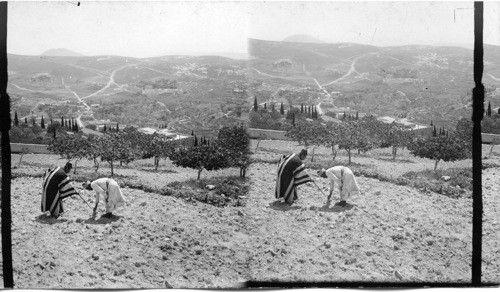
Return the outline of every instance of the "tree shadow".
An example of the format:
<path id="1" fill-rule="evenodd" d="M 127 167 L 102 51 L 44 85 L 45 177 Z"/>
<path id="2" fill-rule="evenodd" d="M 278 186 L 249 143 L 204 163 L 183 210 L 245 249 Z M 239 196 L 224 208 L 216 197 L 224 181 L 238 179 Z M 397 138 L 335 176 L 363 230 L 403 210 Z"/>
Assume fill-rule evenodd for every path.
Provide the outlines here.
<path id="1" fill-rule="evenodd" d="M 88 219 L 83 221 L 86 224 L 99 224 L 103 225 L 115 222 L 122 218 L 123 216 L 116 215 L 112 215 L 112 217 L 110 218 L 104 217 L 104 215 L 103 215 L 98 219 L 97 219 L 94 217 L 92 217 Z"/>
<path id="2" fill-rule="evenodd" d="M 285 202 L 283 202 L 279 200 L 269 204 L 269 207 L 274 210 L 283 211 L 287 211 L 300 209 L 303 207 L 296 205 L 289 204 Z"/>
<path id="3" fill-rule="evenodd" d="M 416 163 L 416 162 L 410 159 L 405 159 L 401 158 L 399 159 L 397 158 L 393 160 L 391 155 L 391 158 L 378 158 L 379 160 L 391 162 L 402 163 Z"/>
<path id="4" fill-rule="evenodd" d="M 68 219 L 64 218 L 59 218 L 52 216 L 48 214 L 44 214 L 37 216 L 35 219 L 35 221 L 43 224 L 47 224 L 51 225 L 53 224 L 64 223 L 68 221 Z"/>
<path id="5" fill-rule="evenodd" d="M 139 170 L 152 173 L 177 173 L 179 172 L 175 170 L 165 169 L 160 169 L 156 170 L 153 168 L 144 167 Z"/>
<path id="6" fill-rule="evenodd" d="M 329 202 L 327 202 L 324 206 L 320 207 L 314 207 L 314 206 L 309 209 L 314 210 L 316 210 L 321 212 L 338 213 L 344 212 L 348 210 L 350 210 L 356 206 L 355 204 L 346 203 L 345 205 L 340 204 L 340 202 L 339 202 L 335 204 L 331 207 Z"/>

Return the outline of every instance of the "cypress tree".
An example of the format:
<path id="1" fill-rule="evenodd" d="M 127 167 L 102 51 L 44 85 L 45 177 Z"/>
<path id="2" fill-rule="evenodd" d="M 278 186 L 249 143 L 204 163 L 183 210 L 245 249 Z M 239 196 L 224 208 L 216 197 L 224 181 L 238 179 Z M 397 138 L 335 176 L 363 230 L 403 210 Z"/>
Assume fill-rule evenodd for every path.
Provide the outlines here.
<path id="1" fill-rule="evenodd" d="M 431 119 L 430 127 L 431 126 L 433 126 L 433 123 Z"/>
<path id="2" fill-rule="evenodd" d="M 25 124 L 28 124 L 28 121 L 26 117 L 25 118 Z"/>
<path id="3" fill-rule="evenodd" d="M 358 112 L 357 110 L 355 119 L 358 120 L 359 119 Z"/>
<path id="4" fill-rule="evenodd" d="M 192 130 L 191 136 L 194 136 L 194 131 Z"/>
<path id="5" fill-rule="evenodd" d="M 284 114 L 284 110 L 283 103 L 281 103 L 280 112 L 281 116 L 282 115 Z"/>
<path id="6" fill-rule="evenodd" d="M 61 127 L 64 127 L 64 117 L 61 117 Z"/>
<path id="7" fill-rule="evenodd" d="M 18 116 L 17 111 L 15 111 L 14 124 L 16 126 L 20 125 L 19 124 Z"/>
<path id="8" fill-rule="evenodd" d="M 53 138 L 56 139 L 56 127 L 53 127 Z"/>
<path id="9" fill-rule="evenodd" d="M 257 98 L 255 95 L 254 100 L 254 108 L 253 109 L 254 111 L 258 111 L 258 105 Z"/>
<path id="10" fill-rule="evenodd" d="M 267 110 L 267 103 L 264 103 L 264 109 Z"/>
<path id="11" fill-rule="evenodd" d="M 41 122 L 41 128 L 44 129 L 45 129 L 45 124 L 43 116 L 42 115 Z"/>
<path id="12" fill-rule="evenodd" d="M 437 135 L 437 131 L 435 125 L 432 127 L 434 127 L 433 132 L 433 137 L 436 137 Z"/>
<path id="13" fill-rule="evenodd" d="M 343 115 L 343 120 L 347 119 L 346 118 L 346 112 L 344 112 Z"/>
<path id="14" fill-rule="evenodd" d="M 103 132 L 106 132 L 106 123 L 103 128 Z"/>
<path id="15" fill-rule="evenodd" d="M 292 114 L 292 125 L 295 126 L 295 114 Z"/>
<path id="16" fill-rule="evenodd" d="M 304 112 L 304 106 L 302 102 L 301 104 L 301 114 L 305 113 Z"/>
<path id="17" fill-rule="evenodd" d="M 488 102 L 487 115 L 489 117 L 491 117 L 492 110 L 491 109 L 491 104 L 492 103 Z"/>
<path id="18" fill-rule="evenodd" d="M 196 134 L 194 137 L 194 147 L 198 146 L 198 140 Z"/>
<path id="19" fill-rule="evenodd" d="M 117 122 L 116 131 L 119 132 L 119 124 Z"/>

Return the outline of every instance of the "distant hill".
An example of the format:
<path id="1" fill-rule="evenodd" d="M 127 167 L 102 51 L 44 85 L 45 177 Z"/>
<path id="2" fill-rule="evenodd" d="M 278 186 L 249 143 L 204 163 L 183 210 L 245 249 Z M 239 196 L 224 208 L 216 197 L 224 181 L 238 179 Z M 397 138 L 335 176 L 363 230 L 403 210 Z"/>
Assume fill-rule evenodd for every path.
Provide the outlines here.
<path id="1" fill-rule="evenodd" d="M 282 40 L 283 42 L 287 42 L 306 43 L 325 43 L 325 42 L 316 38 L 312 37 L 308 35 L 299 34 L 297 35 L 292 35 Z"/>
<path id="2" fill-rule="evenodd" d="M 299 87 L 303 84 L 320 92 L 326 91 L 339 93 L 328 99 L 336 106 L 353 108 L 362 112 L 370 112 L 375 114 L 395 116 L 406 113 L 411 120 L 429 124 L 431 120 L 440 125 L 450 125 L 461 117 L 470 116 L 470 93 L 473 86 L 473 50 L 456 46 L 440 46 L 414 45 L 382 47 L 350 43 L 313 43 L 248 39 L 251 72 L 256 79 L 268 83 L 285 84 L 290 87 Z M 484 67 L 483 82 L 490 92 L 487 98 L 493 105 L 500 104 L 500 95 L 496 93 L 500 87 L 500 46 L 484 45 Z M 294 103 L 311 103 L 316 101 L 315 92 L 301 92 L 297 88 Z"/>
<path id="3" fill-rule="evenodd" d="M 301 63 L 322 65 L 326 63 L 337 62 L 342 59 L 350 57 L 354 55 L 363 54 L 371 52 L 376 52 L 380 51 L 380 47 L 365 45 L 341 43 L 334 44 L 324 43 L 308 43 L 296 42 L 274 41 L 267 41 L 255 39 L 248 39 L 249 54 L 253 57 L 261 59 L 273 59 L 288 58 Z"/>
<path id="4" fill-rule="evenodd" d="M 73 51 L 67 49 L 61 48 L 57 48 L 53 49 L 50 49 L 42 53 L 41 56 L 84 56 L 83 54 L 77 53 Z"/>

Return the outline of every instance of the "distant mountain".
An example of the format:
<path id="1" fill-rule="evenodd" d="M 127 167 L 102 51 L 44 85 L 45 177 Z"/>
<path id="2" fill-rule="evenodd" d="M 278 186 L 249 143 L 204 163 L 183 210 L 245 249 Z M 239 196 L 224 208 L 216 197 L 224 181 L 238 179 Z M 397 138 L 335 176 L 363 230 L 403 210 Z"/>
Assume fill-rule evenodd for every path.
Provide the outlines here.
<path id="1" fill-rule="evenodd" d="M 325 42 L 316 38 L 312 37 L 308 35 L 299 34 L 297 35 L 292 35 L 282 40 L 283 42 L 287 42 L 306 43 L 325 43 Z"/>
<path id="2" fill-rule="evenodd" d="M 50 49 L 42 53 L 41 56 L 84 56 L 83 54 L 77 53 L 73 51 L 67 49 L 61 48 L 57 48 L 53 49 Z"/>
<path id="3" fill-rule="evenodd" d="M 274 41 L 267 41 L 255 39 L 248 39 L 248 47 L 250 56 L 261 59 L 275 59 L 288 58 L 294 61 L 307 64 L 322 65 L 326 63 L 338 63 L 338 62 L 355 55 L 364 54 L 372 52 L 377 52 L 381 50 L 381 48 L 373 46 L 356 44 L 344 43 L 331 44 L 327 43 L 308 43 L 296 42 Z"/>
<path id="4" fill-rule="evenodd" d="M 238 60 L 248 59 L 249 55 L 245 52 L 246 53 L 240 52 L 218 52 L 198 51 L 173 51 L 166 53 L 163 55 L 157 57 L 176 56 L 193 56 L 197 57 L 204 56 L 216 56 L 228 58 Z"/>

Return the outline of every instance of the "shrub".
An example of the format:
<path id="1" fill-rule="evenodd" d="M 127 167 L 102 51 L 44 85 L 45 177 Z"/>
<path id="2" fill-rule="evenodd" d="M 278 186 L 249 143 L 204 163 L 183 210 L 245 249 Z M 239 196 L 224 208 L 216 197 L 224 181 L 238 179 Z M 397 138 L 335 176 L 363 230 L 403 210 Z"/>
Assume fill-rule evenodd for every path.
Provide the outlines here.
<path id="1" fill-rule="evenodd" d="M 226 151 L 228 162 L 230 166 L 240 167 L 240 177 L 245 177 L 247 168 L 250 162 L 249 158 L 250 156 L 250 138 L 248 132 L 242 125 L 230 127 L 226 126 L 220 129 L 218 135 L 217 141 L 217 145 Z"/>
<path id="2" fill-rule="evenodd" d="M 175 150 L 170 154 L 170 160 L 177 166 L 192 168 L 198 171 L 197 179 L 200 179 L 201 172 L 204 168 L 208 171 L 226 168 L 230 166 L 229 158 L 226 154 L 226 150 L 216 145 L 200 145 L 187 148 L 188 147 L 182 147 Z"/>
<path id="3" fill-rule="evenodd" d="M 453 137 L 438 136 L 436 137 L 420 137 L 407 147 L 412 155 L 420 157 L 435 160 L 434 170 L 436 170 L 439 160 L 448 161 L 454 161 L 466 159 L 470 156 L 467 145 L 462 142 L 464 141 Z"/>
<path id="4" fill-rule="evenodd" d="M 182 198 L 189 200 L 194 200 L 220 207 L 230 204 L 234 206 L 244 206 L 244 202 L 241 196 L 246 196 L 250 187 L 246 179 L 238 177 L 214 177 L 216 178 L 191 180 L 180 182 L 174 182 L 170 183 L 165 187 L 160 190 L 161 194 L 171 196 Z M 216 187 L 212 190 L 208 190 L 205 185 L 213 185 Z"/>

